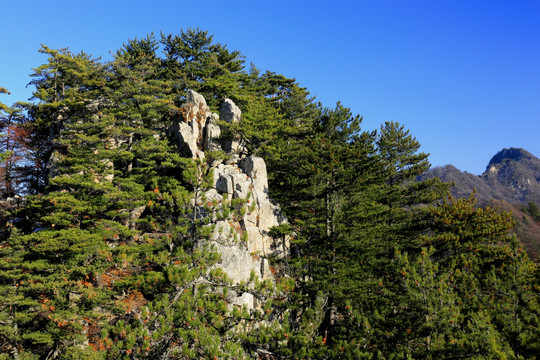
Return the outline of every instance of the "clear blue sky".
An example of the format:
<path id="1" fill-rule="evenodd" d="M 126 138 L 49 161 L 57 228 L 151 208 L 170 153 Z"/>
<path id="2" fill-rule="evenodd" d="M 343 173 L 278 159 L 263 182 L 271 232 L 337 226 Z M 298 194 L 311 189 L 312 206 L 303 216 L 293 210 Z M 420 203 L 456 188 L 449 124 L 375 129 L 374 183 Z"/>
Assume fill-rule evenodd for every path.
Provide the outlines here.
<path id="1" fill-rule="evenodd" d="M 430 161 L 435 166 L 451 163 L 463 170 L 476 174 L 483 172 L 490 158 L 503 147 L 521 147 L 540 157 L 540 1 L 536 0 L 449 0 L 297 1 L 267 1 L 95 0 L 91 1 L 61 0 L 2 0 L 0 47 L 0 85 L 9 89 L 13 95 L 0 97 L 2 102 L 10 104 L 30 97 L 32 88 L 26 88 L 31 70 L 47 60 L 37 52 L 42 42 L 52 48 L 70 47 L 75 52 L 81 50 L 106 59 L 128 39 L 142 37 L 151 32 L 177 33 L 188 27 L 198 27 L 215 35 L 213 39 L 245 54 L 248 66 L 252 61 L 257 67 L 293 77 L 327 107 L 333 107 L 338 100 L 357 114 L 364 115 L 364 129 L 377 129 L 384 121 L 393 120 L 405 125 L 422 145 L 422 150 L 431 154 Z"/>

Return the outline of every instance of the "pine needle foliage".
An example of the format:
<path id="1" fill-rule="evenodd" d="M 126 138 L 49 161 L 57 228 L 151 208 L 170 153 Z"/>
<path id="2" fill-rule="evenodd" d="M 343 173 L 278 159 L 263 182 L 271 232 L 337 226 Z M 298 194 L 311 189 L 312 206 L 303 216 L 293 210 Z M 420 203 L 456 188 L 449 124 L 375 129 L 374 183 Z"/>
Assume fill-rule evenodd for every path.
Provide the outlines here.
<path id="1" fill-rule="evenodd" d="M 107 63 L 88 54 L 44 46 L 39 50 L 48 60 L 32 71 L 33 103 L 0 106 L 2 119 L 1 196 L 11 196 L 22 188 L 28 195 L 24 206 L 0 213 L 5 224 L 0 237 L 0 359 L 203 359 L 404 359 L 421 358 L 534 359 L 540 351 L 539 267 L 528 259 L 517 240 L 508 234 L 514 223 L 510 215 L 497 209 L 477 207 L 474 197 L 458 200 L 447 197 L 448 185 L 437 179 L 417 180 L 430 166 L 427 155 L 404 125 L 386 121 L 378 131 L 363 131 L 360 117 L 339 103 L 332 109 L 323 106 L 293 79 L 252 66 L 246 70 L 243 54 L 216 43 L 206 30 L 188 29 L 179 33 L 128 40 Z M 289 221 L 267 232 L 281 246 L 289 246 L 287 258 L 268 259 L 275 281 L 252 278 L 235 285 L 219 266 L 220 256 L 206 241 L 214 230 L 211 219 L 238 221 L 248 210 L 245 199 L 209 200 L 205 194 L 214 183 L 211 165 L 217 159 L 228 161 L 226 153 L 208 152 L 204 160 L 182 157 L 168 130 L 179 113 L 189 88 L 202 94 L 213 111 L 218 111 L 224 100 L 230 98 L 242 109 L 242 122 L 222 124 L 222 141 L 234 138 L 245 145 L 244 155 L 263 156 L 268 167 L 270 196 L 278 202 Z M 231 292 L 252 294 L 260 306 L 252 311 L 232 305 L 228 299 Z"/>

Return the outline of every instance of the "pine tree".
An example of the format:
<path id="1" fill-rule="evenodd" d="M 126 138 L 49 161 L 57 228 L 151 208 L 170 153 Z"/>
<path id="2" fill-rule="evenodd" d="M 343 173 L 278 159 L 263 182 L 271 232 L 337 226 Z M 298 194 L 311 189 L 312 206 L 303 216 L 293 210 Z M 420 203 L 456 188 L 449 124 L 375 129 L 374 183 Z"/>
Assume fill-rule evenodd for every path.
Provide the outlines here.
<path id="1" fill-rule="evenodd" d="M 243 57 L 239 51 L 229 51 L 223 44 L 213 43 L 213 36 L 202 30 L 188 28 L 186 31 L 182 30 L 180 35 L 162 34 L 161 41 L 164 47 L 165 58 L 163 61 L 164 77 L 175 82 L 175 86 L 180 96 L 184 96 L 188 89 L 194 90 L 204 96 L 209 107 L 216 111 L 226 97 L 232 98 L 234 94 L 240 90 L 238 76 L 244 68 L 244 62 Z"/>
<path id="2" fill-rule="evenodd" d="M 0 193 L 2 198 L 7 197 L 11 197 L 15 195 L 20 182 L 17 173 L 17 168 L 24 159 L 24 132 L 22 127 L 23 119 L 20 108 L 14 106 L 10 107 L 0 102 L 0 163 L 0 180 L 1 188 Z M 10 94 L 5 88 L 0 88 L 0 93 Z"/>
<path id="3" fill-rule="evenodd" d="M 446 194 L 449 184 L 444 185 L 437 179 L 433 179 L 421 181 L 415 179 L 429 169 L 428 153 L 419 152 L 420 144 L 410 133 L 404 126 L 394 122 L 386 122 L 381 128 L 377 140 L 377 149 L 380 162 L 380 177 L 383 182 L 379 196 L 380 202 L 385 208 L 383 217 L 390 236 L 382 235 L 396 242 L 399 249 L 407 249 L 408 243 L 415 238 L 419 232 L 423 231 L 423 224 L 421 220 L 423 213 L 422 209 L 417 206 L 423 204 L 431 204 L 442 198 Z M 392 254 L 394 245 L 389 244 L 389 254 Z"/>
<path id="4" fill-rule="evenodd" d="M 310 357 L 339 357 L 346 353 L 362 356 L 362 352 L 346 343 L 353 338 L 347 336 L 350 323 L 347 317 L 350 312 L 353 295 L 359 274 L 355 272 L 355 261 L 358 250 L 348 236 L 351 226 L 345 214 L 354 193 L 361 191 L 373 165 L 370 159 L 374 153 L 374 134 L 360 131 L 360 116 L 352 116 L 348 109 L 339 104 L 333 109 L 321 109 L 309 136 L 294 143 L 295 148 L 289 157 L 291 171 L 282 175 L 283 189 L 290 187 L 287 202 L 282 203 L 298 237 L 293 243 L 294 264 L 299 278 L 296 292 L 300 292 L 291 311 L 298 330 L 289 343 L 291 351 Z"/>
<path id="5" fill-rule="evenodd" d="M 505 251 L 506 258 L 504 262 L 491 267 L 490 271 L 484 283 L 484 295 L 489 301 L 490 313 L 492 320 L 504 341 L 511 347 L 515 355 L 525 358 L 534 358 L 540 350 L 540 294 L 535 276 L 538 276 L 538 265 L 529 260 L 525 252 L 514 238 Z"/>
<path id="6" fill-rule="evenodd" d="M 26 207 L 12 214 L 0 237 L 0 358 L 64 358 L 68 359 L 149 358 L 534 358 L 539 351 L 538 266 L 530 262 L 508 231 L 512 225 L 511 216 L 493 209 L 476 207 L 474 199 L 439 201 L 448 188 L 437 180 L 415 181 L 430 166 L 418 143 L 402 125 L 387 121 L 378 132 L 361 131 L 361 119 L 339 103 L 334 109 L 322 108 L 295 80 L 269 71 L 262 73 L 253 65 L 245 72 L 243 55 L 214 42 L 207 32 L 189 29 L 178 35 L 149 36 L 127 41 L 106 64 L 86 54 L 41 47 L 48 61 L 34 70 L 35 103 L 8 107 L 0 102 L 4 134 L 1 160 L 7 170 L 2 173 L 5 194 L 13 193 L 21 180 L 13 178 L 13 160 L 19 148 L 13 146 L 13 129 L 20 131 L 16 143 L 27 147 L 34 170 L 21 179 L 31 194 Z M 168 138 L 168 130 L 190 88 L 203 94 L 214 111 L 229 97 L 242 109 L 243 122 L 228 124 L 223 137 L 239 137 L 246 146 L 246 154 L 265 157 L 269 172 L 270 194 L 278 200 L 290 222 L 269 230 L 277 242 L 291 241 L 290 259 L 269 259 L 278 279 L 274 282 L 252 278 L 246 283 L 233 284 L 219 267 L 219 255 L 208 245 L 214 219 L 239 221 L 246 210 L 245 199 L 210 200 L 205 195 L 214 180 L 209 164 L 220 154 L 205 154 L 206 160 L 180 157 L 177 145 Z M 261 307 L 250 312 L 226 302 L 229 292 L 253 294 Z M 156 53 L 161 45 L 165 55 Z"/>
<path id="7" fill-rule="evenodd" d="M 92 115 L 92 108 L 103 90 L 106 81 L 105 70 L 100 62 L 84 52 L 75 54 L 67 49 L 53 50 L 43 44 L 39 52 L 48 55 L 47 63 L 34 69 L 33 78 L 29 85 L 33 85 L 37 88 L 33 93 L 32 100 L 39 100 L 37 104 L 31 103 L 23 104 L 28 117 L 26 128 L 29 133 L 27 145 L 33 156 L 35 171 L 32 175 L 34 188 L 29 189 L 30 192 L 42 192 L 47 184 L 48 174 L 47 164 L 54 151 L 61 150 L 62 145 L 55 143 L 66 119 L 79 120 Z"/>
<path id="8" fill-rule="evenodd" d="M 23 193 L 26 187 L 26 181 L 25 176 L 26 168 L 32 164 L 28 161 L 29 153 L 27 146 L 27 142 L 28 132 L 26 128 L 26 122 L 21 107 L 18 105 L 4 109 L 4 114 L 0 114 L 0 127 L 3 135 L 0 142 L 0 151 L 6 154 L 6 158 L 2 162 L 1 170 L 2 176 L 3 191 L 6 196 L 12 196 Z"/>
<path id="9" fill-rule="evenodd" d="M 203 195 L 213 177 L 205 162 L 179 158 L 178 150 L 167 138 L 168 123 L 178 110 L 172 82 L 162 78 L 161 62 L 155 54 L 157 42 L 150 36 L 145 39 L 129 41 L 116 55 L 110 66 L 104 66 L 84 55 L 75 55 L 66 50 L 43 49 L 49 55 L 49 62 L 36 70 L 36 95 L 42 102 L 27 107 L 32 128 L 32 145 L 46 144 L 39 157 L 48 165 L 43 193 L 29 198 L 27 207 L 17 215 L 27 219 L 22 232 L 14 228 L 2 244 L 2 261 L 0 265 L 0 292 L 12 300 L 2 303 L 1 343 L 16 356 L 43 357 L 52 354 L 65 358 L 129 356 L 135 354 L 140 357 L 173 357 L 180 353 L 189 356 L 219 357 L 228 356 L 246 357 L 260 353 L 271 354 L 278 341 L 283 341 L 288 327 L 277 326 L 272 300 L 278 290 L 268 281 L 236 285 L 236 291 L 255 293 L 264 307 L 264 312 L 251 313 L 226 306 L 224 297 L 231 284 L 219 269 L 212 269 L 219 257 L 212 249 L 196 247 L 213 230 L 207 224 L 209 214 L 226 219 L 242 211 L 239 201 L 209 202 Z M 99 83 L 99 89 L 91 86 Z"/>
<path id="10" fill-rule="evenodd" d="M 268 71 L 262 75 L 253 65 L 248 76 L 243 76 L 241 89 L 232 98 L 242 110 L 242 121 L 235 124 L 223 124 L 225 138 L 231 132 L 235 135 L 240 137 L 246 146 L 249 154 L 263 157 L 269 170 L 269 179 L 273 193 L 279 199 L 281 182 L 280 176 L 292 170 L 288 160 L 295 147 L 308 136 L 314 123 L 319 117 L 321 109 L 313 102 L 314 98 L 310 96 L 308 91 L 297 84 L 295 80 Z"/>
<path id="11" fill-rule="evenodd" d="M 408 253 L 397 252 L 397 259 L 400 265 L 395 275 L 400 279 L 402 297 L 396 312 L 406 312 L 403 322 L 404 327 L 399 342 L 392 351 L 399 356 L 407 356 L 427 358 L 451 358 L 469 356 L 488 358 L 512 358 L 520 356 L 529 357 L 537 346 L 532 338 L 538 319 L 537 302 L 531 284 L 534 268 L 527 260 L 522 250 L 517 248 L 509 234 L 513 221 L 510 215 L 490 208 L 476 208 L 475 198 L 443 201 L 429 209 L 431 228 L 429 233 L 421 236 L 420 248 Z M 518 327 L 522 341 L 518 340 Z"/>
<path id="12" fill-rule="evenodd" d="M 341 226 L 341 238 L 343 271 L 335 278 L 336 288 L 342 289 L 343 299 L 339 315 L 344 321 L 335 321 L 339 330 L 340 347 L 344 352 L 362 349 L 388 356 L 390 350 L 399 346 L 400 338 L 406 329 L 402 328 L 406 314 L 398 312 L 401 301 L 401 289 L 395 277 L 397 263 L 395 258 L 396 250 L 400 251 L 414 246 L 416 237 L 426 229 L 425 212 L 421 205 L 434 201 L 443 194 L 446 187 L 436 180 L 418 184 L 414 182 L 416 177 L 429 166 L 424 153 L 417 154 L 419 144 L 402 126 L 392 123 L 386 123 L 379 134 L 366 134 L 362 147 L 364 156 L 357 160 L 363 165 L 354 163 L 347 168 L 353 169 L 347 183 L 349 187 L 343 204 Z"/>
<path id="13" fill-rule="evenodd" d="M 491 358 L 512 357 L 512 353 L 502 336 L 492 324 L 488 311 L 480 309 L 472 311 L 465 306 L 462 295 L 457 287 L 456 279 L 460 274 L 458 268 L 456 273 L 446 268 L 435 259 L 436 249 L 432 247 L 423 249 L 413 262 L 409 262 L 407 255 L 397 254 L 401 267 L 398 277 L 402 279 L 404 297 L 398 311 L 406 312 L 408 316 L 403 324 L 403 332 L 397 347 L 391 350 L 392 354 L 403 357 L 408 356 L 415 358 L 437 358 L 474 357 Z M 476 279 L 469 274 L 468 281 L 474 283 Z"/>

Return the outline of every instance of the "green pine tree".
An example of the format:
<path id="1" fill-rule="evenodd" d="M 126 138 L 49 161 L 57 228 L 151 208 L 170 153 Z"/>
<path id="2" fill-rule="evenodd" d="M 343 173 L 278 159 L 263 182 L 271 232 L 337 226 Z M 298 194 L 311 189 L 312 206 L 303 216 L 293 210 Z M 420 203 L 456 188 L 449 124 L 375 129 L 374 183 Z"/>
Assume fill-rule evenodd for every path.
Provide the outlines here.
<path id="1" fill-rule="evenodd" d="M 537 294 L 533 290 L 535 267 L 526 257 L 525 253 L 516 244 L 509 232 L 514 223 L 510 214 L 489 208 L 477 208 L 475 198 L 455 200 L 451 198 L 431 208 L 431 233 L 421 237 L 422 245 L 429 246 L 429 250 L 422 248 L 421 253 L 410 253 L 409 258 L 416 257 L 414 266 L 405 264 L 401 271 L 409 300 L 403 303 L 413 307 L 420 291 L 427 299 L 418 310 L 412 312 L 415 316 L 410 318 L 411 342 L 416 343 L 421 335 L 423 346 L 415 349 L 421 357 L 448 358 L 462 356 L 476 356 L 486 358 L 531 358 L 538 345 L 535 339 L 538 320 Z M 426 329 L 418 325 L 424 322 L 420 315 L 424 312 L 442 315 L 450 311 L 452 316 L 445 316 L 447 322 L 439 321 L 440 326 Z M 418 271 L 423 268 L 429 269 L 429 275 Z M 430 283 L 426 290 L 426 278 Z"/>
<path id="2" fill-rule="evenodd" d="M 219 43 L 213 43 L 213 36 L 198 28 L 194 29 L 189 28 L 186 30 L 182 30 L 180 35 L 166 34 L 161 34 L 161 43 L 164 47 L 165 58 L 163 62 L 164 77 L 175 82 L 175 88 L 180 96 L 185 96 L 188 89 L 194 90 L 204 96 L 209 107 L 213 110 L 218 110 L 223 100 L 228 97 L 232 98 L 234 94 L 240 90 L 239 83 L 239 76 L 244 68 L 244 62 L 243 57 L 239 51 L 230 51 L 223 45 Z"/>

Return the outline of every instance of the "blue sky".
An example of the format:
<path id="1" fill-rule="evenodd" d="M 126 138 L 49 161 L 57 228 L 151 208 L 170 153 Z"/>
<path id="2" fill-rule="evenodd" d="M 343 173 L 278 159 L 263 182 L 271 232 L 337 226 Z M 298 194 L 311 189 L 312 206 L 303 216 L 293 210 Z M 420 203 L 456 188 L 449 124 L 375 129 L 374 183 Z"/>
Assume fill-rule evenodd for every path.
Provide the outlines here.
<path id="1" fill-rule="evenodd" d="M 334 107 L 338 101 L 364 117 L 363 127 L 368 130 L 379 128 L 384 121 L 393 120 L 405 125 L 422 145 L 422 151 L 430 153 L 430 161 L 435 166 L 450 163 L 465 171 L 480 175 L 494 153 L 506 147 L 521 147 L 540 157 L 540 1 L 536 0 L 452 0 L 294 1 L 196 1 L 52 0 L 5 0 L 2 5 L 2 28 L 0 38 L 0 85 L 9 89 L 13 95 L 1 97 L 0 101 L 10 104 L 30 97 L 32 88 L 26 88 L 31 70 L 47 60 L 37 52 L 41 43 L 53 48 L 67 47 L 76 52 L 81 50 L 106 59 L 128 39 L 144 37 L 148 33 L 180 33 L 181 29 L 200 27 L 214 35 L 214 40 L 243 53 L 248 65 L 251 61 L 260 69 L 273 71 L 294 78 L 327 107 Z"/>

